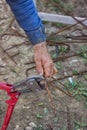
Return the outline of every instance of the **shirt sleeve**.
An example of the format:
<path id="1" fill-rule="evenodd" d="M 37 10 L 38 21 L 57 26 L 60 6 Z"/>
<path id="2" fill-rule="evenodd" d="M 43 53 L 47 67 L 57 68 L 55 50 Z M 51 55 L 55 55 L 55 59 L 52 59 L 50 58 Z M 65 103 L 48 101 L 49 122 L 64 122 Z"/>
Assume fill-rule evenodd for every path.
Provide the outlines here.
<path id="1" fill-rule="evenodd" d="M 11 9 L 13 12 L 16 18 L 16 19 L 21 27 L 22 27 L 25 32 L 29 38 L 31 42 L 33 45 L 46 41 L 46 37 L 45 30 L 44 26 L 39 16 L 38 15 L 37 11 L 34 5 L 33 0 L 6 0 L 9 5 L 10 5 Z"/>

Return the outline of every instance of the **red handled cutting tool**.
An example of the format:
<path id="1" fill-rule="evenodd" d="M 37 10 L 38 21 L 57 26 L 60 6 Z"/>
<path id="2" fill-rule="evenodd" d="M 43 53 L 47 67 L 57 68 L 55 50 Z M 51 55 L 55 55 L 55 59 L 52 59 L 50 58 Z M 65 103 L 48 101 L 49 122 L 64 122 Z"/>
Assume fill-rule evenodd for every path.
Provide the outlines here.
<path id="1" fill-rule="evenodd" d="M 21 82 L 14 84 L 9 84 L 1 82 L 0 83 L 0 90 L 2 90 L 6 91 L 8 95 L 10 98 L 9 100 L 6 100 L 6 104 L 8 104 L 8 106 L 5 117 L 4 122 L 1 129 L 0 130 L 6 130 L 9 124 L 14 108 L 18 100 L 20 95 L 24 93 L 31 92 L 37 92 L 43 89 L 44 89 L 45 86 L 44 85 L 42 81 L 45 79 L 41 76 L 31 76 L 33 77 L 29 77 L 26 79 L 21 81 Z"/>

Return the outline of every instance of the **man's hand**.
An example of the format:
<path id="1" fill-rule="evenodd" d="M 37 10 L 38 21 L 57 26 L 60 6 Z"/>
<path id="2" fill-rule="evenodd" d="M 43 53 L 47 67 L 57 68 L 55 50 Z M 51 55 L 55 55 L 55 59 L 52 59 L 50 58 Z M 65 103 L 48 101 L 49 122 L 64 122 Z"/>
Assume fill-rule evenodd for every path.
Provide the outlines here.
<path id="1" fill-rule="evenodd" d="M 35 51 L 34 55 L 36 66 L 36 68 L 39 74 L 44 75 L 46 77 L 52 77 L 56 72 L 57 74 L 57 69 L 55 67 L 51 58 L 49 54 L 46 46 L 46 42 L 45 42 L 38 44 L 34 46 L 34 51 Z"/>

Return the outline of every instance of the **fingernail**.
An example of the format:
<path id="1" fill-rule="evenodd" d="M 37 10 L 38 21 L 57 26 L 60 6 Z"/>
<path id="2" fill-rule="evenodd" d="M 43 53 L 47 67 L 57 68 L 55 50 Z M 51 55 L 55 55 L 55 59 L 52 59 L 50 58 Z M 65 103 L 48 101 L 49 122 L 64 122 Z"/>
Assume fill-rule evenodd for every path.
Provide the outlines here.
<path id="1" fill-rule="evenodd" d="M 40 76 L 43 76 L 43 73 L 39 73 Z"/>
<path id="2" fill-rule="evenodd" d="M 52 78 L 57 79 L 57 77 L 53 75 Z"/>

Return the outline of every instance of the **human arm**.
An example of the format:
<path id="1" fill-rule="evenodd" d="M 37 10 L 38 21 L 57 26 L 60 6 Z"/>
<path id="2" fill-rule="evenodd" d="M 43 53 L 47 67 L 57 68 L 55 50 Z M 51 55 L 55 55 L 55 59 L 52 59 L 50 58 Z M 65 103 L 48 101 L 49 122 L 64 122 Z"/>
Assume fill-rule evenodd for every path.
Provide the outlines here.
<path id="1" fill-rule="evenodd" d="M 34 46 L 35 54 L 35 59 L 36 67 L 38 71 L 40 74 L 44 74 L 47 77 L 49 77 L 53 75 L 54 71 L 54 67 L 53 62 L 47 50 L 46 43 L 46 36 L 44 26 L 42 23 L 42 22 L 37 13 L 37 11 L 34 5 L 33 0 L 7 0 L 7 2 L 10 6 L 19 24 L 23 29 L 29 38 L 31 42 Z"/>
<path id="2" fill-rule="evenodd" d="M 37 13 L 37 11 L 34 5 L 33 0 L 6 0 L 9 5 L 10 5 L 11 9 L 14 14 L 17 21 L 21 27 L 22 29 L 23 27 L 23 29 L 29 38 L 31 42 L 33 45 L 44 42 L 45 40 L 46 42 L 46 37 L 44 25 L 43 26 L 42 22 Z"/>

